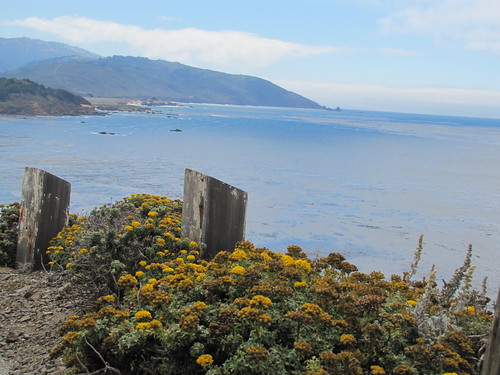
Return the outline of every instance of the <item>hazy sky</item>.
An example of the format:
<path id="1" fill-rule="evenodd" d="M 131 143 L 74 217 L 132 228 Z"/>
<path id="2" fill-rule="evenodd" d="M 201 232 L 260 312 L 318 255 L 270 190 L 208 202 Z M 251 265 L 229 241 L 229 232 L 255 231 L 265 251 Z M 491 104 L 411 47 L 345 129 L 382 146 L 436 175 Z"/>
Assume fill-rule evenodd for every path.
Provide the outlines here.
<path id="1" fill-rule="evenodd" d="M 88 0 L 82 1 L 58 0 L 19 0 L 0 4 L 0 37 L 28 37 L 71 44 L 105 56 L 116 55 L 142 56 L 179 62 L 193 66 L 238 74 L 249 74 L 264 78 L 327 106 L 358 109 L 490 117 L 500 118 L 500 0 L 253 0 L 247 1 L 229 0 L 156 0 L 142 1 Z"/>

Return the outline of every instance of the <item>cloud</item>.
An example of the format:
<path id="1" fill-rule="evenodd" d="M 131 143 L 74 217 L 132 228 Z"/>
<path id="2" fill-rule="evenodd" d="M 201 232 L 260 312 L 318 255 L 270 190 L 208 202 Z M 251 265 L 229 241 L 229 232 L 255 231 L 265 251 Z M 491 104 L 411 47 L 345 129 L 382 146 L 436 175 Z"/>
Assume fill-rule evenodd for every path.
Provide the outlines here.
<path id="1" fill-rule="evenodd" d="M 398 11 L 379 21 L 385 31 L 393 33 L 407 32 L 431 36 L 441 43 L 457 43 L 463 48 L 471 50 L 482 50 L 500 54 L 500 1 L 496 0 L 443 0 L 428 2 L 424 1 L 415 6 Z"/>
<path id="2" fill-rule="evenodd" d="M 500 118 L 500 109 L 498 105 L 500 101 L 500 90 L 491 90 L 445 87 L 393 87 L 380 85 L 321 82 L 289 81 L 274 81 L 278 84 L 287 89 L 298 93 L 327 106 L 334 107 L 339 106 L 345 108 L 412 113 L 443 114 L 462 116 L 471 116 Z"/>
<path id="3" fill-rule="evenodd" d="M 33 17 L 12 21 L 8 24 L 29 28 L 56 35 L 68 42 L 88 46 L 92 43 L 118 43 L 128 45 L 130 52 L 141 56 L 176 61 L 188 64 L 216 68 L 261 68 L 269 66 L 280 60 L 294 58 L 300 58 L 313 55 L 333 53 L 342 51 L 341 49 L 328 46 L 313 46 L 266 38 L 250 33 L 234 31 L 210 31 L 191 28 L 176 30 L 154 29 L 145 29 L 132 25 L 125 25 L 109 21 L 100 21 L 82 17 L 65 16 L 52 19 Z"/>

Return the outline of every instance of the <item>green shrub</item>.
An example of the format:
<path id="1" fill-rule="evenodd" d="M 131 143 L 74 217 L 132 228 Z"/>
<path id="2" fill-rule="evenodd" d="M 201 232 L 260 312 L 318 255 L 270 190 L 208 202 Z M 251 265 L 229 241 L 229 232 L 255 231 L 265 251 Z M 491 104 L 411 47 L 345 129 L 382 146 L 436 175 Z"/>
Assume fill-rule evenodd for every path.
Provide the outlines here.
<path id="1" fill-rule="evenodd" d="M 14 267 L 15 265 L 18 234 L 18 227 L 20 204 L 16 202 L 6 205 L 0 205 L 0 266 Z"/>
<path id="2" fill-rule="evenodd" d="M 361 273 L 340 254 L 335 253 L 311 261 L 298 246 L 290 246 L 285 253 L 277 253 L 264 248 L 256 248 L 249 242 L 239 243 L 233 253 L 221 252 L 211 261 L 200 259 L 199 244 L 180 237 L 181 202 L 148 195 L 134 195 L 115 204 L 95 209 L 87 218 L 76 218 L 76 222 L 58 235 L 49 251 L 54 268 L 68 269 L 74 281 L 100 294 L 92 312 L 69 318 L 61 328 L 62 342 L 52 353 L 64 356 L 70 373 L 101 372 L 128 374 L 356 374 L 402 374 L 440 375 L 444 373 L 476 374 L 478 352 L 491 323 L 491 315 L 485 311 L 486 300 L 482 294 L 470 289 L 472 269 L 466 261 L 451 281 L 441 289 L 436 286 L 434 270 L 426 280 L 411 281 L 422 249 L 417 250 L 411 272 L 402 276 L 394 275 L 388 281 L 381 272 Z"/>

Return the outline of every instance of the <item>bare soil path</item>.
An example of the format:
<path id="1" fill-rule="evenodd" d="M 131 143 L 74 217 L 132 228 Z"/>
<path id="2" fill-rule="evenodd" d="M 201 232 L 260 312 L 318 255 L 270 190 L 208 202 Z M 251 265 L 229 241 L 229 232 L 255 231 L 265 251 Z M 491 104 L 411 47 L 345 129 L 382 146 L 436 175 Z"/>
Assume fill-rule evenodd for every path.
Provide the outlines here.
<path id="1" fill-rule="evenodd" d="M 79 302 L 74 293 L 69 293 L 73 288 L 64 274 L 44 272 L 22 273 L 10 268 L 0 267 L 0 375 L 63 374 L 65 368 L 61 359 L 52 359 L 49 351 L 60 342 L 59 327 L 68 317 L 79 313 Z"/>

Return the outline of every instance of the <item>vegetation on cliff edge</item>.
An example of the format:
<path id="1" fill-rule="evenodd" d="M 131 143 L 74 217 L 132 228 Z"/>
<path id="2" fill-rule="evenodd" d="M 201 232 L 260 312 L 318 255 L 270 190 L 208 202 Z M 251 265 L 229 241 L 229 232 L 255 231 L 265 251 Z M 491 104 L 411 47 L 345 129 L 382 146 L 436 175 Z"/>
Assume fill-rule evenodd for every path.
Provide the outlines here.
<path id="1" fill-rule="evenodd" d="M 472 289 L 471 247 L 467 251 L 464 263 L 442 287 L 438 286 L 434 268 L 423 280 L 413 280 L 422 252 L 421 238 L 410 271 L 387 278 L 380 272 L 361 273 L 339 253 L 312 260 L 298 246 L 290 246 L 283 254 L 256 247 L 250 242 L 239 243 L 233 252 L 221 252 L 212 260 L 200 259 L 201 245 L 180 236 L 182 201 L 155 196 L 136 194 L 115 203 L 94 209 L 87 218 L 72 215 L 70 225 L 53 239 L 49 252 L 51 272 L 64 272 L 90 298 L 86 313 L 69 318 L 61 328 L 61 344 L 53 349 L 53 355 L 63 355 L 68 367 L 68 374 L 88 373 L 143 374 L 299 374 L 407 375 L 478 374 L 481 351 L 491 324 L 491 312 L 487 312 L 485 292 Z"/>
<path id="2" fill-rule="evenodd" d="M 91 114 L 95 114 L 95 108 L 84 98 L 73 94 L 65 90 L 49 88 L 26 79 L 0 78 L 0 114 L 37 115 L 70 115 Z"/>

